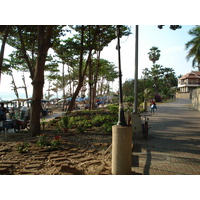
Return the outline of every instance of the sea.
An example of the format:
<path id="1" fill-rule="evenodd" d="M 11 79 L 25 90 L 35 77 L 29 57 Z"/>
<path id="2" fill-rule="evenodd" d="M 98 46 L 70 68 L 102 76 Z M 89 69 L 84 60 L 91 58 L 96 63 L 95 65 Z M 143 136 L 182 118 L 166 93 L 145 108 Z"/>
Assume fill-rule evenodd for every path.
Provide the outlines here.
<path id="1" fill-rule="evenodd" d="M 17 99 L 17 98 L 14 92 L 13 92 L 7 91 L 9 92 L 0 92 L 0 101 L 11 100 Z M 19 93 L 19 98 L 22 99 L 26 99 L 26 97 L 25 93 Z M 29 98 L 31 97 L 30 95 Z"/>

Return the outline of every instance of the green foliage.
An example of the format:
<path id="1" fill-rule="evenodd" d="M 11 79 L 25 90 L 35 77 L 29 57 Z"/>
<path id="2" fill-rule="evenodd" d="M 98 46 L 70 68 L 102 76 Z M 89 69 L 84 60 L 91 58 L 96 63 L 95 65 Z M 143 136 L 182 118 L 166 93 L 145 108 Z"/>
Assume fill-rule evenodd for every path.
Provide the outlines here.
<path id="1" fill-rule="evenodd" d="M 50 145 L 51 143 L 51 147 L 58 149 L 62 148 L 61 147 L 61 139 L 60 141 L 61 137 L 59 136 L 55 136 L 51 142 Z"/>
<path id="2" fill-rule="evenodd" d="M 116 120 L 116 118 L 112 115 L 107 115 L 109 114 L 105 115 L 99 115 L 95 116 L 92 120 L 92 124 L 95 126 L 101 126 L 106 123 L 111 122 Z"/>
<path id="3" fill-rule="evenodd" d="M 108 123 L 104 123 L 102 126 L 102 129 L 106 132 L 111 132 L 112 130 L 112 126 L 117 124 L 115 123 L 117 122 L 106 122 Z"/>
<path id="4" fill-rule="evenodd" d="M 113 113 L 118 113 L 119 107 L 118 109 L 118 105 L 110 104 L 112 105 L 107 105 L 107 108 Z"/>
<path id="5" fill-rule="evenodd" d="M 112 105 L 114 106 L 110 106 L 111 111 L 105 113 L 104 111 L 78 111 L 75 116 L 74 113 L 70 114 L 69 117 L 69 122 L 68 127 L 77 129 L 79 133 L 83 133 L 92 128 L 93 127 L 102 127 L 101 130 L 106 131 L 111 131 L 111 128 L 113 124 L 116 124 L 117 120 L 118 106 Z"/>
<path id="6" fill-rule="evenodd" d="M 189 31 L 189 35 L 193 37 L 192 39 L 185 44 L 186 50 L 189 50 L 186 58 L 187 58 L 188 61 L 190 59 L 193 58 L 192 61 L 192 65 L 194 68 L 197 67 L 199 72 L 200 70 L 200 50 L 199 52 L 200 46 L 200 26 L 195 26 L 194 28 Z"/>
<path id="7" fill-rule="evenodd" d="M 38 139 L 36 143 L 36 146 L 41 147 L 47 146 L 48 145 L 48 141 L 46 136 L 43 134 L 42 134 L 38 136 Z"/>
<path id="8" fill-rule="evenodd" d="M 65 115 L 66 116 L 62 116 L 60 121 L 59 122 L 60 127 L 63 128 L 68 128 L 69 122 L 69 117 Z"/>
<path id="9" fill-rule="evenodd" d="M 21 142 L 23 143 L 18 143 L 16 147 L 19 153 L 24 153 L 28 152 L 28 143 L 26 142 Z"/>
<path id="10" fill-rule="evenodd" d="M 133 103 L 134 101 L 134 96 L 130 95 L 131 96 L 126 96 L 124 99 L 125 102 Z"/>
<path id="11" fill-rule="evenodd" d="M 159 51 L 158 47 L 153 46 L 150 50 L 151 51 L 147 54 L 149 54 L 149 58 L 153 63 L 154 65 L 156 61 L 159 60 L 160 56 L 160 49 Z"/>
<path id="12" fill-rule="evenodd" d="M 128 96 L 132 96 L 134 93 L 134 80 L 132 79 L 128 79 L 130 80 L 126 80 L 123 84 L 123 95 Z"/>

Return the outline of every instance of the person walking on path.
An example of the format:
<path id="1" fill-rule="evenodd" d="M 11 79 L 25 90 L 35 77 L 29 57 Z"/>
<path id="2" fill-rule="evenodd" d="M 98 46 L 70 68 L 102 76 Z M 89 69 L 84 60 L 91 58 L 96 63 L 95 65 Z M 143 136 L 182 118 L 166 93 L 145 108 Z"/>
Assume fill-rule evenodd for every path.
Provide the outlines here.
<path id="1" fill-rule="evenodd" d="M 158 109 L 157 108 L 156 104 L 153 98 L 150 102 L 150 107 L 151 113 L 154 113 L 154 109 Z"/>

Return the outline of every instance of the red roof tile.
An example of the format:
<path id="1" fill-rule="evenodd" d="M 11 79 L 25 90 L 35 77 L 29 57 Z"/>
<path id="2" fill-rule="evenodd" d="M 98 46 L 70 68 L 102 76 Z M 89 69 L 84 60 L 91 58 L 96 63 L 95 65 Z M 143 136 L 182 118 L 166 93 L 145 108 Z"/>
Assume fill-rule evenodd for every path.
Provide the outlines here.
<path id="1" fill-rule="evenodd" d="M 199 78 L 200 78 L 200 71 L 191 71 L 191 72 L 184 75 L 180 78 L 181 80 L 186 79 L 191 79 L 196 78 L 194 79 Z"/>

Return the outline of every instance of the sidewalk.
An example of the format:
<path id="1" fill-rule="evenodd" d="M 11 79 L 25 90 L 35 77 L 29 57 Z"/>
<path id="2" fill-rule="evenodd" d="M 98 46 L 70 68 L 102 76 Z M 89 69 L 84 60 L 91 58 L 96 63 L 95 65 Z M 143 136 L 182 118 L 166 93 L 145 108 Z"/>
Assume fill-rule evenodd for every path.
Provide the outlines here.
<path id="1" fill-rule="evenodd" d="M 200 116 L 200 112 L 193 110 L 190 106 L 191 100 L 178 99 L 174 102 L 168 103 L 163 103 L 157 104 L 158 110 L 149 117 L 149 126 L 151 127 L 149 130 L 149 138 L 146 142 L 144 139 L 139 139 L 134 141 L 133 150 L 133 157 L 132 170 L 134 174 L 155 175 L 200 175 L 200 121 L 199 123 Z"/>
<path id="2" fill-rule="evenodd" d="M 55 111 L 51 114 L 49 114 L 45 116 L 43 116 L 39 119 L 42 119 L 40 120 L 41 122 L 44 118 L 46 122 L 50 121 L 57 117 L 59 117 L 63 115 L 64 115 L 65 112 L 63 111 Z"/>

